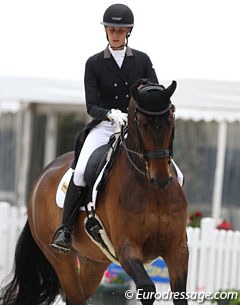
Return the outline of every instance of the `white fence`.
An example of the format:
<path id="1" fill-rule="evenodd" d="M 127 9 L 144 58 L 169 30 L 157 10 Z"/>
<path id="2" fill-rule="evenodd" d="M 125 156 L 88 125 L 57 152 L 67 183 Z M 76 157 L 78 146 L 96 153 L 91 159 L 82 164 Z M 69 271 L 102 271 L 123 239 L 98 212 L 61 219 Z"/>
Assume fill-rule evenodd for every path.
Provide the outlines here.
<path id="1" fill-rule="evenodd" d="M 211 218 L 203 218 L 201 225 L 201 229 L 195 228 L 187 228 L 190 256 L 189 264 L 188 287 L 188 291 L 196 291 L 213 292 L 219 289 L 235 288 L 240 289 L 240 231 L 228 231 L 215 229 L 214 222 Z"/>
<path id="2" fill-rule="evenodd" d="M 16 243 L 17 240 L 26 220 L 26 208 L 20 209 L 16 207 L 10 206 L 10 204 L 6 202 L 0 202 L 0 284 L 2 279 L 12 271 L 13 265 L 13 261 Z"/>
<path id="3" fill-rule="evenodd" d="M 210 218 L 203 218 L 201 225 L 201 229 L 197 228 L 187 228 L 190 255 L 188 281 L 188 292 L 214 292 L 220 289 L 235 288 L 240 289 L 240 232 L 217 230 L 214 227 L 214 221 Z M 15 207 L 11 207 L 8 203 L 0 203 L 0 243 L 1 247 L 0 252 L 0 282 L 12 270 L 12 266 L 16 241 L 23 226 L 26 220 L 25 209 L 19 209 Z"/>

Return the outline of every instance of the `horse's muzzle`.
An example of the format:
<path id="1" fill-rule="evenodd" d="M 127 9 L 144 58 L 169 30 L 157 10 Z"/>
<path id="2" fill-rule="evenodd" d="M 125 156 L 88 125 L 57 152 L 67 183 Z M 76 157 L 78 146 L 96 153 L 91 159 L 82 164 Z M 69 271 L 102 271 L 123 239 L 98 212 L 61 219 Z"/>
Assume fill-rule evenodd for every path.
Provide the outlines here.
<path id="1" fill-rule="evenodd" d="M 158 179 L 154 178 L 150 178 L 150 183 L 155 186 L 155 187 L 159 189 L 166 190 L 168 188 L 172 181 L 172 176 L 169 176 L 167 180 L 164 182 L 162 182 Z"/>

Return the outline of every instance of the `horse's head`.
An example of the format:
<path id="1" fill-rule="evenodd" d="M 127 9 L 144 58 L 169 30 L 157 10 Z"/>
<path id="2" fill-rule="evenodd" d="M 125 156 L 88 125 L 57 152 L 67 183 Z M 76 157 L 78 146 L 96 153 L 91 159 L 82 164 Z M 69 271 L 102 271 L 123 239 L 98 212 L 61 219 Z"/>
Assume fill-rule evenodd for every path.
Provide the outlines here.
<path id="1" fill-rule="evenodd" d="M 162 85 L 154 84 L 145 80 L 138 83 L 131 88 L 131 92 L 132 98 L 129 107 L 129 132 L 133 134 L 136 149 L 140 152 L 141 157 L 144 161 L 145 165 L 145 175 L 149 178 L 150 182 L 158 188 L 165 189 L 168 187 L 172 179 L 169 164 L 170 166 L 170 159 L 172 156 L 172 149 L 174 133 L 174 112 L 175 108 L 170 99 L 176 88 L 176 81 L 173 81 L 171 85 L 166 88 Z"/>

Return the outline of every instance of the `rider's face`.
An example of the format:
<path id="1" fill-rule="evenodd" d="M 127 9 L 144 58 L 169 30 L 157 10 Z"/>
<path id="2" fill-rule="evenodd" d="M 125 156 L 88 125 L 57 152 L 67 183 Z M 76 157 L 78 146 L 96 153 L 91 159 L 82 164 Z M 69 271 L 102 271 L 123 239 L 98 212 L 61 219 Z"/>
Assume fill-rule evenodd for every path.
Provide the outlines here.
<path id="1" fill-rule="evenodd" d="M 114 48 L 123 48 L 123 47 L 125 44 L 125 40 L 126 36 L 129 31 L 129 28 L 127 27 L 106 27 L 106 30 L 108 37 L 109 42 L 111 47 Z"/>

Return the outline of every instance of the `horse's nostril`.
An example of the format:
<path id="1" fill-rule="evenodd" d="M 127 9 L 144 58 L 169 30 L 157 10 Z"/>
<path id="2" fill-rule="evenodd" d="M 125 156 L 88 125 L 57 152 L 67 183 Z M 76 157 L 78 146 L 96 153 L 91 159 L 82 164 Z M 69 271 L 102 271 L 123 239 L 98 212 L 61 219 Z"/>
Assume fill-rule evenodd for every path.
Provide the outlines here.
<path id="1" fill-rule="evenodd" d="M 159 179 L 153 178 L 150 179 L 150 183 L 156 187 L 160 189 L 164 189 L 164 190 L 168 188 L 173 178 L 172 176 L 169 176 L 167 180 L 165 182 L 161 182 Z"/>

